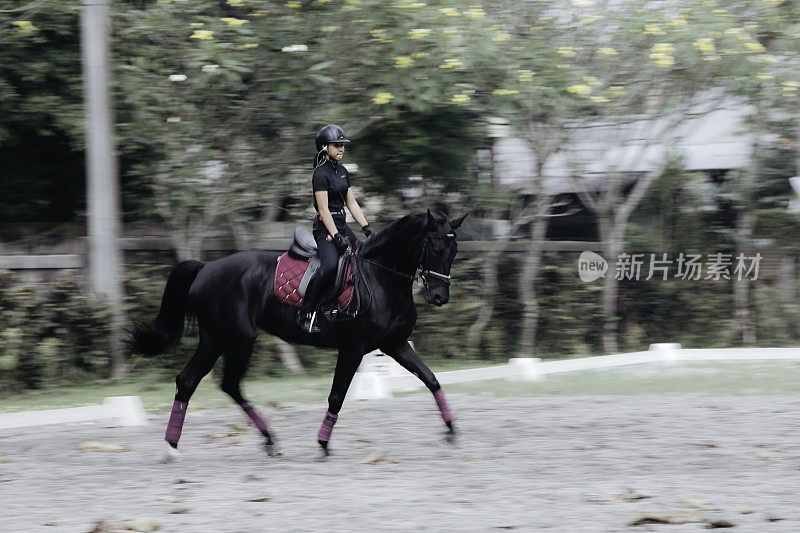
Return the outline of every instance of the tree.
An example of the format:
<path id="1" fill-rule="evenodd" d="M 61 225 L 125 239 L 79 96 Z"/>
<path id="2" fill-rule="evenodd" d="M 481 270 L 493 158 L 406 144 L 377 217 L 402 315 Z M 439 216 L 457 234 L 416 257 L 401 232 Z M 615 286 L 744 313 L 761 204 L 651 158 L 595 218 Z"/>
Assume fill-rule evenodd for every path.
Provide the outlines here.
<path id="1" fill-rule="evenodd" d="M 28 2 L 5 2 L 0 13 L 0 44 L 3 50 L 3 60 L 0 64 L 0 160 L 4 161 L 4 179 L 0 181 L 0 221 L 30 221 L 61 222 L 72 219 L 83 204 L 84 179 L 82 150 L 83 144 L 83 112 L 78 22 L 79 4 L 63 0 L 37 1 Z"/>

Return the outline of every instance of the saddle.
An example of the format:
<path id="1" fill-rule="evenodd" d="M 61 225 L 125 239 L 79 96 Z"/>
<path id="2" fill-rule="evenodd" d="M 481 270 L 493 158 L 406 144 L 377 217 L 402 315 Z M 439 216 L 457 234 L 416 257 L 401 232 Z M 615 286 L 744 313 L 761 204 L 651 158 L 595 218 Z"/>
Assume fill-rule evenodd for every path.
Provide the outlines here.
<path id="1" fill-rule="evenodd" d="M 296 228 L 294 234 L 294 239 L 287 252 L 281 255 L 277 261 L 274 285 L 274 292 L 279 301 L 300 308 L 309 283 L 318 272 L 321 264 L 317 251 L 317 245 L 311 234 L 303 228 Z M 354 299 L 356 262 L 353 253 L 346 252 L 339 257 L 333 285 L 322 295 L 322 310 L 337 315 L 355 316 L 355 312 L 346 313 Z"/>

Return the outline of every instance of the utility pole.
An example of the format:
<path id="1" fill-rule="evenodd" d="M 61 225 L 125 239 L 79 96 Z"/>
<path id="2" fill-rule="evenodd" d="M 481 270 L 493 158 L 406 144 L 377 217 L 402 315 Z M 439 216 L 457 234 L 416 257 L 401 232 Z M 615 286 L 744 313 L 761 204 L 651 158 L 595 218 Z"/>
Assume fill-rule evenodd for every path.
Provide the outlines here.
<path id="1" fill-rule="evenodd" d="M 112 313 L 112 351 L 113 375 L 120 378 L 126 371 L 125 358 L 121 348 L 121 334 L 124 317 L 122 305 L 122 265 L 119 241 L 121 223 L 120 216 L 120 192 L 115 145 L 110 88 L 110 26 L 108 0 L 82 0 L 81 29 L 86 127 L 87 205 L 89 282 L 92 293 L 103 300 Z"/>

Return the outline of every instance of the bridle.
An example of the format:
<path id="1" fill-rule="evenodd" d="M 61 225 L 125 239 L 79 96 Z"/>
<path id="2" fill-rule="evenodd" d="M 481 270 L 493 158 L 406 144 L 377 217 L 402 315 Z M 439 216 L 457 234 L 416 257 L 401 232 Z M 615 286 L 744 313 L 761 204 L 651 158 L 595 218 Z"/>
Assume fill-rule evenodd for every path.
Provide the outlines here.
<path id="1" fill-rule="evenodd" d="M 455 239 L 455 234 L 453 233 L 442 234 L 432 233 L 428 233 L 425 238 L 422 245 L 418 265 L 419 277 L 422 281 L 422 286 L 428 291 L 428 276 L 436 278 L 443 282 L 446 286 L 450 285 L 452 279 L 450 275 L 440 273 L 427 268 L 423 264 L 426 252 L 430 243 L 433 238 Z"/>
<path id="2" fill-rule="evenodd" d="M 357 255 L 354 256 L 357 260 L 368 263 L 388 271 L 397 276 L 413 281 L 421 280 L 421 285 L 427 290 L 429 290 L 428 283 L 428 278 L 434 278 L 443 282 L 446 286 L 450 285 L 452 278 L 450 275 L 440 273 L 429 268 L 424 265 L 425 254 L 433 238 L 456 239 L 455 233 L 440 234 L 432 233 L 427 233 L 420 249 L 420 253 L 415 272 L 419 272 L 419 275 L 410 275 Z"/>

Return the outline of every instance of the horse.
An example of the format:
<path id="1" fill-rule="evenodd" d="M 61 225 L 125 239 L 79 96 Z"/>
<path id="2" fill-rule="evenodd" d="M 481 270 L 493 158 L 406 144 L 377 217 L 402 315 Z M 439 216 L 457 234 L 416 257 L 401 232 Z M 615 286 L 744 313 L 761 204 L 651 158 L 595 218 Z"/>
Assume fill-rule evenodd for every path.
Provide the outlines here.
<path id="1" fill-rule="evenodd" d="M 389 356 L 420 379 L 432 394 L 446 428 L 447 439 L 452 441 L 455 435 L 454 417 L 439 382 L 408 341 L 416 323 L 417 312 L 412 293 L 412 283 L 419 278 L 424 286 L 424 298 L 431 305 L 442 306 L 449 302 L 450 269 L 458 250 L 456 232 L 467 215 L 454 219 L 429 211 L 404 215 L 361 243 L 354 256 L 362 309 L 346 320 L 327 323 L 322 332 L 308 333 L 295 324 L 296 309 L 279 300 L 273 288 L 280 253 L 255 250 L 243 251 L 209 262 L 189 260 L 178 263 L 169 274 L 157 317 L 150 324 L 140 323 L 133 331 L 129 342 L 133 352 L 145 355 L 161 354 L 174 347 L 180 339 L 186 319 L 195 317 L 200 340 L 194 354 L 176 378 L 177 388 L 164 439 L 169 444 L 168 455 L 175 457 L 189 401 L 202 378 L 209 373 L 220 355 L 224 360 L 221 388 L 248 416 L 264 438 L 263 444 L 270 455 L 275 454 L 275 435 L 267 421 L 242 394 L 240 383 L 248 367 L 259 328 L 288 342 L 337 349 L 338 353 L 328 404 L 316 439 L 325 457 L 329 454 L 329 442 L 348 389 L 363 356 L 376 349 Z"/>

